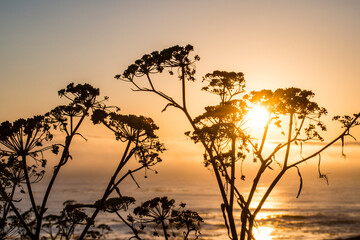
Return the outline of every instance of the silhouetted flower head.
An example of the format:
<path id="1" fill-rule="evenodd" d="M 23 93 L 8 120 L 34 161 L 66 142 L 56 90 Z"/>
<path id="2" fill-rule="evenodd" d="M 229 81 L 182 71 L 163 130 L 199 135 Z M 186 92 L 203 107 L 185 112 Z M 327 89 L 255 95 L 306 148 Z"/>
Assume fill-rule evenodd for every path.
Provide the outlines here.
<path id="1" fill-rule="evenodd" d="M 208 73 L 203 77 L 203 81 L 209 82 L 207 83 L 209 84 L 201 89 L 203 90 L 220 96 L 221 102 L 225 102 L 231 100 L 235 96 L 243 92 L 244 92 L 245 82 L 244 74 L 241 72 L 233 72 L 219 71 L 215 71 L 212 73 Z"/>
<path id="2" fill-rule="evenodd" d="M 142 218 L 147 222 L 154 222 L 158 224 L 159 224 L 163 221 L 165 221 L 168 217 L 172 216 L 170 214 L 171 209 L 174 207 L 175 200 L 173 199 L 170 200 L 166 197 L 157 197 L 153 199 L 143 203 L 139 206 L 134 209 L 134 214 Z"/>
<path id="3" fill-rule="evenodd" d="M 74 83 L 71 83 L 64 89 L 62 89 L 58 91 L 59 96 L 61 97 L 65 97 L 72 101 L 73 106 L 74 105 L 80 105 L 86 107 L 91 107 L 95 102 L 96 98 L 100 93 L 98 88 L 95 88 L 89 84 L 77 84 L 76 87 Z"/>
<path id="4" fill-rule="evenodd" d="M 245 83 L 244 74 L 241 72 L 212 71 L 212 73 L 208 73 L 203 77 L 203 81 L 209 82 L 207 83 L 209 84 L 201 89 L 219 96 L 221 100 L 219 105 L 206 107 L 204 113 L 194 119 L 194 122 L 197 127 L 193 133 L 187 132 L 186 135 L 190 136 L 195 142 L 202 141 L 211 145 L 212 143 L 219 144 L 232 138 L 243 137 L 244 135 L 240 129 L 239 126 L 243 124 L 245 116 L 247 112 L 247 104 L 245 101 L 238 99 L 234 99 L 235 96 L 244 92 Z"/>
<path id="5" fill-rule="evenodd" d="M 112 112 L 108 113 L 104 110 L 98 109 L 93 112 L 93 114 L 91 118 L 94 124 L 97 124 L 101 122 L 114 132 L 117 140 L 126 141 L 143 141 L 147 139 L 154 139 L 159 138 L 155 135 L 155 131 L 158 127 L 151 118 L 149 118 L 142 116 L 128 115 L 124 115 Z"/>
<path id="6" fill-rule="evenodd" d="M 166 68 L 181 68 L 184 74 L 188 76 L 188 80 L 195 80 L 193 76 L 195 73 L 195 69 L 192 63 L 201 59 L 196 55 L 192 61 L 189 57 L 190 52 L 193 51 L 193 46 L 189 45 L 182 47 L 177 45 L 172 47 L 165 49 L 161 51 L 155 51 L 149 54 L 144 55 L 141 59 L 136 60 L 134 64 L 130 65 L 123 73 L 122 75 L 116 75 L 115 78 L 124 80 L 133 81 L 133 77 L 140 77 L 152 73 L 160 73 Z M 169 72 L 172 76 L 173 72 L 174 71 L 170 70 Z"/>
<path id="7" fill-rule="evenodd" d="M 104 121 L 105 121 L 105 120 L 108 116 L 109 115 L 105 110 L 101 109 L 95 109 L 92 114 L 91 119 L 94 124 L 99 124 Z"/>
<path id="8" fill-rule="evenodd" d="M 104 204 L 103 210 L 107 212 L 116 212 L 121 210 L 125 211 L 128 210 L 129 205 L 135 203 L 135 199 L 133 197 L 124 196 L 120 197 L 110 198 L 105 201 Z M 96 205 L 100 203 L 100 201 L 99 201 L 94 204 Z"/>
<path id="9" fill-rule="evenodd" d="M 311 100 L 315 95 L 312 91 L 304 90 L 297 88 L 285 88 L 287 89 L 268 90 L 254 91 L 244 97 L 254 104 L 259 104 L 267 109 L 267 110 L 271 115 L 271 120 L 275 120 L 274 123 L 276 126 L 281 127 L 281 120 L 280 116 L 291 114 L 299 119 L 309 118 L 310 120 L 308 127 L 303 128 L 307 140 L 312 139 L 317 139 L 323 141 L 323 139 L 316 129 L 317 127 L 322 131 L 326 131 L 326 125 L 320 120 L 321 116 L 326 115 L 327 111 L 325 108 L 321 107 L 315 102 Z M 295 132 L 300 133 L 295 127 Z"/>
<path id="10" fill-rule="evenodd" d="M 45 172 L 44 170 L 37 170 L 40 165 L 43 169 L 46 165 L 47 161 L 48 160 L 44 159 L 43 152 L 58 147 L 54 145 L 43 146 L 44 141 L 51 141 L 53 137 L 52 133 L 50 131 L 51 124 L 46 116 L 36 116 L 26 119 L 19 119 L 11 123 L 7 121 L 0 124 L 0 168 L 1 172 L 0 183 L 6 188 L 16 185 L 20 186 L 20 184 L 25 182 L 25 177 L 23 161 L 25 161 L 25 157 L 28 156 L 35 161 L 32 165 L 27 162 L 27 171 L 31 182 L 37 182 L 41 180 Z"/>
<path id="11" fill-rule="evenodd" d="M 48 113 L 46 115 L 53 124 L 54 128 L 58 128 L 59 127 L 61 131 L 65 131 L 67 135 L 71 135 L 73 132 L 78 130 L 78 124 L 81 124 L 84 118 L 88 116 L 91 112 L 98 111 L 102 111 L 107 110 L 114 107 L 109 107 L 102 103 L 108 99 L 108 96 L 101 100 L 96 100 L 99 95 L 99 89 L 94 87 L 89 84 L 77 84 L 71 83 L 64 89 L 58 91 L 60 97 L 64 97 L 71 101 L 66 105 L 61 105 L 56 107 Z"/>
<path id="12" fill-rule="evenodd" d="M 249 94 L 246 98 L 250 100 L 252 103 L 256 103 L 260 104 L 266 108 L 270 112 L 276 114 L 283 114 L 285 115 L 289 113 L 304 114 L 315 114 L 319 116 L 326 114 L 327 112 L 325 108 L 321 107 L 315 102 L 310 100 L 316 95 L 312 91 L 306 90 L 302 90 L 298 88 L 287 88 L 285 89 L 278 89 L 274 91 L 268 90 L 254 91 Z"/>
<path id="13" fill-rule="evenodd" d="M 162 161 L 158 153 L 162 153 L 165 149 L 164 145 L 160 143 L 158 137 L 155 132 L 158 128 L 151 118 L 143 117 L 145 116 L 125 115 L 112 112 L 108 113 L 105 109 L 97 109 L 93 111 L 91 118 L 94 124 L 102 123 L 113 132 L 117 140 L 124 142 L 129 142 L 135 145 L 132 150 L 139 163 L 145 167 L 145 178 L 146 176 L 146 170 L 158 163 Z"/>
<path id="14" fill-rule="evenodd" d="M 50 131 L 50 125 L 44 116 L 34 116 L 33 118 L 23 119 L 19 119 L 11 123 L 7 121 L 0 124 L 0 145 L 6 148 L 2 151 L 3 155 L 6 151 L 8 154 L 19 155 L 28 155 L 32 151 L 38 147 L 41 147 L 43 141 L 48 141 L 52 140 L 53 136 Z"/>
<path id="15" fill-rule="evenodd" d="M 360 114 L 353 114 L 353 116 L 346 115 L 342 116 L 335 116 L 334 115 L 333 120 L 338 121 L 341 123 L 343 128 L 349 128 L 350 126 L 353 127 L 359 125 L 360 125 L 360 121 L 358 119 Z"/>
<path id="16" fill-rule="evenodd" d="M 132 223 L 140 222 L 140 229 L 144 229 L 148 224 L 154 226 L 153 222 L 156 224 L 155 227 L 154 236 L 159 236 L 159 232 L 156 230 L 156 225 L 161 225 L 162 225 L 163 229 L 170 229 L 174 227 L 179 230 L 179 229 L 186 228 L 187 231 L 182 232 L 187 235 L 192 231 L 196 231 L 195 232 L 196 239 L 199 232 L 200 225 L 203 220 L 198 214 L 199 213 L 189 210 L 183 210 L 185 206 L 185 203 L 180 203 L 178 207 L 175 206 L 175 199 L 169 199 L 166 197 L 157 197 L 143 203 L 139 206 L 134 209 L 134 213 L 136 217 L 129 215 L 128 220 Z M 176 236 L 175 232 L 171 233 L 175 238 Z M 168 232 L 168 236 L 170 236 Z"/>
<path id="17" fill-rule="evenodd" d="M 70 207 L 76 202 L 72 200 L 68 200 L 63 203 L 64 207 L 65 206 L 62 212 L 61 213 L 59 222 L 59 226 L 66 228 L 69 226 L 77 224 L 85 224 L 88 220 L 89 222 L 90 218 L 82 209 Z"/>
<path id="18" fill-rule="evenodd" d="M 21 160 L 13 155 L 9 156 L 0 158 L 0 172 L 2 173 L 0 176 L 0 184 L 4 189 L 11 188 L 15 185 L 21 187 L 20 183 L 21 184 L 26 182 L 25 173 L 24 174 L 23 164 Z M 38 165 L 32 165 L 27 167 L 27 170 L 30 181 L 33 183 L 39 182 L 43 177 L 46 171 L 42 170 L 38 171 Z M 21 192 L 23 193 L 22 187 Z M 47 160 L 42 160 L 45 161 Z"/>
<path id="19" fill-rule="evenodd" d="M 75 105 L 69 104 L 71 105 L 61 105 L 56 107 L 48 113 L 47 114 L 48 118 L 53 124 L 54 128 L 56 128 L 60 123 L 60 130 L 64 130 L 65 128 L 68 124 L 69 117 L 73 118 L 76 117 L 80 117 L 85 113 L 86 115 L 85 111 L 84 107 L 83 107 L 79 105 Z"/>
<path id="20" fill-rule="evenodd" d="M 160 153 L 167 149 L 165 149 L 164 145 L 157 140 L 149 140 L 144 142 L 143 142 L 136 148 L 135 149 L 135 153 L 137 158 L 139 162 L 140 163 L 147 168 L 151 167 L 160 162 L 162 162 L 162 160 L 159 154 Z"/>
<path id="21" fill-rule="evenodd" d="M 190 136 L 190 132 L 186 133 L 196 142 L 203 140 L 203 141 L 207 142 L 218 141 L 222 141 L 229 138 L 243 136 L 243 134 L 240 130 L 239 126 L 243 123 L 245 115 L 247 111 L 245 102 L 241 100 L 233 100 L 226 102 L 222 103 L 216 106 L 210 106 L 205 108 L 206 112 L 199 116 L 194 119 L 194 123 L 196 124 L 197 128 Z"/>
<path id="22" fill-rule="evenodd" d="M 194 211 L 188 210 L 173 210 L 171 216 L 172 216 L 171 221 L 172 225 L 173 223 L 177 229 L 179 229 L 183 227 L 185 227 L 189 230 L 199 231 L 200 225 L 203 221 L 202 217 L 200 217 L 198 213 Z"/>

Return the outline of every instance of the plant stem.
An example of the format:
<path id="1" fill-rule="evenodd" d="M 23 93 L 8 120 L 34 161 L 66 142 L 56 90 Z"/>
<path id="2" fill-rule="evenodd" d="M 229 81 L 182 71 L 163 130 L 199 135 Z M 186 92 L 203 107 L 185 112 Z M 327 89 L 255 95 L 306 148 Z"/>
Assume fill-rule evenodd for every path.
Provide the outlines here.
<path id="1" fill-rule="evenodd" d="M 35 216 L 37 220 L 38 222 L 39 220 L 39 211 L 38 211 L 36 203 L 34 197 L 31 184 L 30 181 L 28 172 L 28 168 L 26 160 L 26 155 L 24 154 L 22 154 L 22 159 L 24 175 L 25 176 L 26 184 L 28 192 L 28 193 L 31 203 Z"/>
<path id="2" fill-rule="evenodd" d="M 289 127 L 288 138 L 286 151 L 284 161 L 284 166 L 282 167 L 286 168 L 287 166 L 287 164 L 289 156 L 291 143 L 291 139 L 293 123 L 293 119 L 294 113 L 290 113 L 290 120 Z"/>
<path id="3" fill-rule="evenodd" d="M 164 234 L 165 240 L 168 240 L 168 234 L 167 233 L 165 224 L 163 220 L 161 222 Z"/>
<path id="4" fill-rule="evenodd" d="M 42 221 L 43 216 L 46 210 L 46 205 L 51 191 L 56 178 L 61 168 L 68 160 L 70 155 L 69 154 L 69 150 L 71 142 L 76 133 L 86 116 L 90 108 L 91 107 L 87 107 L 84 111 L 83 115 L 82 115 L 74 129 L 70 133 L 70 135 L 66 137 L 65 142 L 65 146 L 61 157 L 59 161 L 59 164 L 55 167 L 54 172 L 47 188 L 43 199 L 40 211 L 39 218 L 36 229 L 36 234 L 37 238 L 39 238 L 41 229 Z"/>
<path id="5" fill-rule="evenodd" d="M 229 206 L 231 213 L 233 210 L 234 202 L 234 198 L 235 180 L 235 147 L 236 139 L 234 136 L 231 140 L 231 171 L 230 188 L 230 201 Z"/>
<path id="6" fill-rule="evenodd" d="M 138 235 L 137 230 L 124 219 L 117 211 L 115 212 L 116 214 L 122 221 L 123 222 L 132 230 L 135 235 L 134 237 L 139 240 L 141 240 L 141 239 Z"/>
<path id="7" fill-rule="evenodd" d="M 115 184 L 115 180 L 118 174 L 122 168 L 122 163 L 126 157 L 130 147 L 131 143 L 131 141 L 128 141 L 127 145 L 121 160 L 118 166 L 110 180 L 107 187 L 99 204 L 93 213 L 90 219 L 87 223 L 81 234 L 79 238 L 79 240 L 82 240 L 85 236 L 92 223 L 95 219 L 97 215 L 102 208 L 104 203 L 107 198 L 111 193 L 111 192 L 115 189 L 111 187 Z"/>
<path id="8" fill-rule="evenodd" d="M 14 202 L 10 199 L 8 199 L 8 197 L 6 193 L 3 189 L 4 188 L 0 187 L 0 194 L 3 198 L 4 199 L 8 202 L 10 206 L 19 220 L 22 226 L 25 230 L 27 235 L 33 240 L 36 240 L 35 236 L 31 231 L 27 224 L 24 220 L 23 218 L 13 203 Z"/>

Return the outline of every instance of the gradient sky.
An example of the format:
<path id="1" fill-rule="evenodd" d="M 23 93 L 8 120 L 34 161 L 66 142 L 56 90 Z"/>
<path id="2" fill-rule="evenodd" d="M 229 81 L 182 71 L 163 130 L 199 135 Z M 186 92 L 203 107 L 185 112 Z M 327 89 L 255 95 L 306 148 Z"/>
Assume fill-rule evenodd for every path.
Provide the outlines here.
<path id="1" fill-rule="evenodd" d="M 52 0 L 14 1 L 0 0 L 0 121 L 9 120 L 45 113 L 60 103 L 56 92 L 71 82 L 82 83 L 88 82 L 101 89 L 102 93 L 110 97 L 110 103 L 121 107 L 124 112 L 148 115 L 154 117 L 162 129 L 161 135 L 170 141 L 183 138 L 183 131 L 190 129 L 188 125 L 174 129 L 172 125 L 165 123 L 174 121 L 182 116 L 171 109 L 168 113 L 159 113 L 163 107 L 157 99 L 138 93 L 132 93 L 128 84 L 114 80 L 114 75 L 120 73 L 135 60 L 146 53 L 176 45 L 192 44 L 195 48 L 195 53 L 200 55 L 201 60 L 197 65 L 197 79 L 212 70 L 244 71 L 247 82 L 247 89 L 252 90 L 284 88 L 291 86 L 314 90 L 318 103 L 330 110 L 328 115 L 349 114 L 360 111 L 360 1 L 355 0 L 253 1 L 189 1 L 139 1 L 97 1 L 93 0 L 79 1 L 56 1 Z M 189 108 L 193 115 L 201 112 L 203 106 L 209 105 L 210 97 L 198 97 L 201 83 L 194 83 L 190 92 L 189 101 L 197 102 Z M 175 91 L 177 85 L 166 84 L 170 91 Z M 338 128 L 329 132 L 336 135 Z M 360 130 L 356 134 L 360 139 Z"/>

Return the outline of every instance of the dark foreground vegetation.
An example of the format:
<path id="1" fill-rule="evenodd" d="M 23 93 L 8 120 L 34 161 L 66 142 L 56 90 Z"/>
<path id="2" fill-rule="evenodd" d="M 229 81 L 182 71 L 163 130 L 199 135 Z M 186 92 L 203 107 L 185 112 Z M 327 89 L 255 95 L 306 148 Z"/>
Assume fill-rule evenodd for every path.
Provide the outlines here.
<path id="1" fill-rule="evenodd" d="M 198 238 L 202 218 L 194 211 L 186 210 L 183 203 L 175 204 L 175 200 L 164 197 L 157 197 L 136 205 L 133 197 L 127 195 L 121 184 L 125 178 L 130 178 L 137 184 L 134 173 L 151 168 L 162 161 L 160 155 L 166 149 L 156 134 L 157 126 L 150 117 L 120 114 L 119 108 L 107 105 L 107 97 L 99 99 L 100 90 L 88 84 L 80 84 L 76 85 L 72 83 L 59 91 L 59 96 L 69 100 L 68 104 L 59 106 L 45 114 L 26 119 L 19 119 L 11 123 L 7 121 L 0 124 L 0 163 L 1 177 L 0 198 L 1 202 L 0 239 L 16 238 L 37 240 L 42 239 L 104 239 L 111 229 L 105 224 L 97 224 L 97 216 L 102 212 L 114 214 L 134 235 L 129 239 L 146 239 L 143 234 L 150 231 L 151 235 L 167 239 L 173 238 L 182 239 Z M 190 57 L 194 47 L 188 45 L 184 47 L 176 46 L 144 55 L 116 78 L 129 83 L 135 91 L 152 93 L 167 101 L 163 110 L 173 107 L 182 112 L 192 129 L 185 133 L 187 137 L 203 146 L 204 165 L 214 172 L 222 202 L 220 208 L 222 212 L 229 239 L 254 240 L 253 230 L 256 225 L 256 218 L 271 193 L 285 174 L 294 168 L 299 177 L 299 187 L 297 197 L 301 194 L 302 186 L 301 164 L 316 157 L 318 161 L 319 177 L 327 180 L 327 176 L 320 171 L 321 153 L 339 140 L 344 147 L 346 137 L 352 137 L 350 130 L 359 124 L 359 113 L 349 116 L 333 117 L 342 124 L 343 132 L 316 151 L 306 156 L 299 152 L 299 159 L 291 159 L 292 145 L 300 145 L 302 150 L 309 141 L 324 141 L 321 132 L 327 129 L 321 118 L 328 112 L 314 101 L 313 91 L 292 88 L 246 92 L 244 74 L 240 72 L 215 71 L 204 76 L 205 86 L 201 89 L 212 94 L 220 99 L 217 105 L 205 107 L 204 113 L 196 117 L 189 114 L 186 91 L 188 82 L 195 81 L 195 63 L 201 59 L 197 56 Z M 58 214 L 47 214 L 54 183 L 61 172 L 63 166 L 70 164 L 72 143 L 74 138 L 86 138 L 86 132 L 80 132 L 80 127 L 86 120 L 102 126 L 112 132 L 124 149 L 118 165 L 97 201 L 92 203 L 79 203 L 69 200 L 64 203 L 64 209 Z M 255 139 L 245 126 L 247 112 L 257 104 L 267 109 L 269 115 L 261 138 Z M 48 172 L 51 176 L 41 201 L 37 202 L 32 189 L 32 185 L 42 181 L 47 163 L 46 154 L 55 154 L 58 158 L 54 168 Z M 253 185 L 248 193 L 242 192 L 238 187 L 241 182 L 248 178 L 241 170 L 239 177 L 234 169 L 240 169 L 245 160 L 254 162 L 259 167 L 252 181 Z M 165 92 L 154 78 L 165 73 L 167 78 L 173 78 L 180 83 L 181 98 L 177 100 Z M 274 172 L 274 177 L 254 209 L 249 209 L 264 174 L 269 171 Z M 278 128 L 285 138 L 269 153 L 264 153 L 264 147 L 268 141 L 269 128 Z M 27 197 L 31 205 L 31 209 L 18 209 L 18 202 Z M 52 137 L 60 132 L 63 137 L 62 142 L 54 142 Z M 132 161 L 138 162 L 137 168 L 129 169 L 127 164 Z M 241 216 L 235 216 L 235 207 L 241 208 Z"/>

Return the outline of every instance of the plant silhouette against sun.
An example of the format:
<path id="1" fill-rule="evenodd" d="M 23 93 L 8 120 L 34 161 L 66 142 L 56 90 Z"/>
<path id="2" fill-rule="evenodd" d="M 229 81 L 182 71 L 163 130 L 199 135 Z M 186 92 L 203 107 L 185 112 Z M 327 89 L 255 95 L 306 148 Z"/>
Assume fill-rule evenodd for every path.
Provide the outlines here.
<path id="1" fill-rule="evenodd" d="M 90 207 L 95 209 L 88 223 L 83 230 L 79 239 L 83 239 L 91 226 L 97 215 L 101 210 L 109 212 L 109 203 L 118 201 L 118 204 L 126 204 L 131 197 L 123 196 L 119 187 L 119 185 L 125 178 L 130 176 L 135 182 L 137 184 L 133 175 L 135 173 L 143 169 L 151 169 L 151 167 L 162 161 L 159 155 L 161 153 L 165 150 L 163 144 L 159 142 L 158 138 L 155 134 L 155 132 L 158 128 L 155 124 L 152 119 L 141 116 L 129 115 L 123 115 L 113 112 L 108 112 L 107 109 L 96 109 L 91 117 L 94 124 L 102 124 L 114 133 L 116 140 L 126 143 L 126 146 L 121 159 L 103 194 L 102 198 L 92 205 L 78 205 L 72 207 Z M 124 171 L 124 167 L 134 156 L 140 164 L 137 168 L 130 170 Z M 108 199 L 112 193 L 116 193 L 117 197 Z M 127 210 L 127 204 L 117 210 Z M 130 227 L 124 219 L 121 219 L 124 223 Z"/>
<path id="2" fill-rule="evenodd" d="M 127 68 L 122 74 L 114 76 L 115 78 L 131 83 L 134 91 L 151 92 L 163 98 L 168 102 L 163 111 L 171 106 L 180 109 L 185 115 L 193 129 L 185 133 L 194 141 L 201 143 L 204 148 L 204 158 L 205 166 L 209 166 L 214 171 L 222 201 L 221 208 L 228 233 L 230 239 L 254 239 L 253 229 L 257 215 L 272 191 L 286 172 L 293 168 L 297 169 L 300 179 L 299 196 L 302 186 L 302 178 L 298 165 L 320 155 L 327 148 L 340 139 L 344 144 L 344 137 L 350 136 L 350 129 L 359 124 L 358 119 L 360 114 L 356 114 L 352 117 L 335 117 L 335 120 L 340 120 L 345 128 L 344 132 L 314 153 L 299 159 L 290 159 L 291 145 L 300 144 L 302 149 L 304 143 L 316 140 L 322 141 L 321 131 L 325 131 L 326 127 L 320 118 L 328 112 L 311 99 L 315 96 L 313 92 L 296 88 L 278 89 L 274 91 L 268 90 L 254 91 L 248 94 L 244 91 L 245 83 L 244 74 L 240 72 L 215 71 L 204 76 L 203 81 L 208 84 L 202 90 L 219 96 L 220 100 L 218 105 L 205 107 L 205 113 L 195 118 L 191 117 L 187 108 L 186 95 L 186 81 L 195 81 L 195 63 L 199 60 L 198 56 L 191 58 L 190 54 L 193 48 L 190 44 L 184 47 L 176 46 L 149 54 L 145 55 Z M 261 105 L 267 109 L 269 116 L 261 138 L 257 139 L 253 137 L 246 126 L 246 113 L 253 105 Z M 181 100 L 177 100 L 159 89 L 153 77 L 164 72 L 168 70 L 170 78 L 176 71 L 181 82 Z M 251 189 L 247 194 L 239 191 L 239 186 L 245 178 L 242 170 L 239 178 L 235 171 L 237 163 L 241 165 L 246 160 L 248 155 L 252 156 L 253 161 L 258 167 Z M 273 180 L 269 183 L 267 189 L 254 209 L 249 209 L 262 176 L 268 170 L 274 171 L 278 169 Z M 274 126 L 279 128 L 286 137 L 283 142 L 277 145 L 270 154 L 266 155 L 263 150 L 267 141 L 269 128 Z M 241 208 L 240 223 L 234 215 L 234 209 L 236 204 Z M 326 175 L 322 174 L 319 166 L 319 176 L 326 179 Z M 278 159 L 283 154 L 282 162 Z"/>
<path id="3" fill-rule="evenodd" d="M 125 218 L 121 215 L 121 211 L 127 211 L 130 205 L 135 203 L 135 199 L 129 196 L 122 195 L 120 184 L 126 177 L 130 176 L 138 186 L 133 174 L 143 169 L 145 170 L 145 177 L 147 177 L 146 170 L 152 170 L 151 168 L 158 163 L 163 162 L 159 155 L 165 150 L 164 145 L 160 143 L 158 137 L 154 132 L 159 128 L 155 124 L 152 119 L 143 116 L 127 115 L 123 115 L 113 112 L 109 112 L 105 109 L 96 109 L 91 117 L 94 124 L 102 124 L 114 133 L 116 140 L 126 143 L 126 148 L 117 168 L 110 180 L 102 198 L 92 205 L 87 205 L 79 204 L 68 207 L 73 208 L 81 208 L 86 207 L 95 208 L 90 220 L 84 229 L 79 239 L 86 237 L 86 233 L 99 212 L 103 211 L 116 214 L 123 223 L 131 229 L 134 235 L 130 238 L 141 239 L 141 232 L 144 228 L 144 222 L 140 222 L 130 215 Z M 124 168 L 132 157 L 135 157 L 140 166 L 132 170 L 124 171 Z M 186 239 L 191 231 L 198 233 L 200 222 L 197 224 L 193 223 L 193 226 L 188 228 L 184 238 Z M 177 229 L 183 227 L 185 223 L 178 218 Z M 168 240 L 168 235 L 164 233 L 164 238 Z M 134 213 L 137 214 L 135 210 L 140 208 L 135 208 Z M 166 197 L 160 199 L 167 199 Z M 198 213 L 193 212 L 194 215 Z"/>
<path id="4" fill-rule="evenodd" d="M 77 135 L 81 135 L 78 131 L 80 126 L 91 110 L 98 106 L 102 102 L 96 100 L 100 90 L 95 88 L 88 84 L 80 85 L 82 84 L 74 85 L 73 83 L 58 92 L 60 97 L 64 97 L 71 101 L 69 104 L 59 106 L 43 116 L 36 116 L 32 118 L 15 120 L 12 124 L 7 121 L 2 123 L 0 129 L 0 151 L 2 172 L 0 193 L 3 204 L 1 222 L 3 229 L 7 229 L 6 225 L 9 219 L 16 219 L 17 226 L 29 239 L 39 239 L 51 190 L 62 166 L 66 164 L 71 156 L 69 151 L 72 140 Z M 39 182 L 42 178 L 45 172 L 45 168 L 47 161 L 44 157 L 44 153 L 50 149 L 55 155 L 61 153 L 58 162 L 55 166 L 44 194 L 39 204 L 35 200 L 34 193 L 32 189 L 32 184 Z M 23 194 L 27 194 L 32 208 L 24 214 L 20 213 L 15 204 L 22 200 L 15 197 L 16 189 L 20 189 Z M 53 137 L 52 131 L 58 128 L 66 135 L 64 144 L 50 144 Z M 2 232 L 4 238 L 8 237 L 6 233 Z M 11 211 L 14 215 L 8 216 Z M 38 168 L 42 168 L 39 172 Z"/>
<path id="5" fill-rule="evenodd" d="M 58 106 L 45 115 L 26 119 L 20 119 L 11 123 L 7 121 L 0 124 L 0 199 L 1 203 L 0 210 L 0 239 L 16 238 L 37 240 L 42 239 L 104 239 L 111 230 L 106 224 L 96 224 L 96 217 L 100 211 L 115 213 L 119 216 L 120 220 L 132 230 L 136 239 L 141 239 L 135 228 L 119 214 L 119 211 L 127 211 L 130 204 L 134 203 L 135 199 L 122 194 L 123 190 L 120 185 L 125 178 L 131 177 L 138 187 L 134 174 L 142 169 L 147 170 L 156 171 L 151 168 L 162 161 L 160 155 L 165 149 L 155 132 L 158 128 L 152 119 L 143 116 L 127 115 L 119 114 L 119 108 L 107 105 L 103 102 L 109 98 L 98 100 L 99 90 L 88 84 L 71 84 L 59 91 L 59 95 L 69 100 L 69 104 Z M 70 200 L 64 202 L 64 209 L 58 214 L 50 214 L 46 215 L 54 183 L 62 167 L 68 164 L 72 158 L 70 151 L 72 141 L 77 135 L 85 139 L 79 130 L 84 121 L 89 118 L 93 124 L 101 124 L 114 133 L 116 139 L 125 145 L 123 154 L 101 198 L 94 203 L 83 204 Z M 33 184 L 40 182 L 43 178 L 47 161 L 44 156 L 47 150 L 60 157 L 53 168 L 44 195 L 40 199 L 32 189 Z M 27 194 L 31 208 L 27 211 L 18 208 L 18 203 L 23 200 L 25 194 Z M 64 143 L 52 143 L 53 135 L 57 130 L 65 136 Z M 125 169 L 130 159 L 139 163 L 134 169 Z M 36 198 L 42 200 L 37 202 Z"/>

